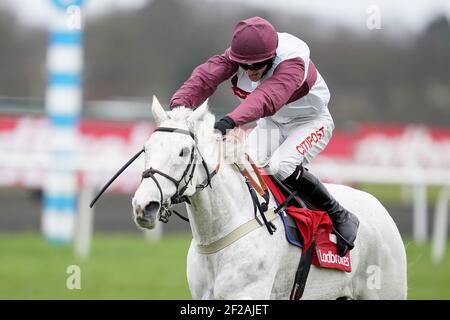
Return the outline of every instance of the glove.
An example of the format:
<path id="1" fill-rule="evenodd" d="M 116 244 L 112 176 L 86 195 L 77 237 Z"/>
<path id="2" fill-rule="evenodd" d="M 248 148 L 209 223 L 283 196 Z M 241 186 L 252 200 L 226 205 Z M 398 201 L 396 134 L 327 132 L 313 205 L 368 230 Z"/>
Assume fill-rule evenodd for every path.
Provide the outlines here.
<path id="1" fill-rule="evenodd" d="M 226 130 L 230 130 L 234 128 L 235 127 L 235 123 L 230 117 L 226 116 L 225 116 L 214 124 L 214 129 L 218 130 L 223 135 L 227 134 L 226 133 Z"/>

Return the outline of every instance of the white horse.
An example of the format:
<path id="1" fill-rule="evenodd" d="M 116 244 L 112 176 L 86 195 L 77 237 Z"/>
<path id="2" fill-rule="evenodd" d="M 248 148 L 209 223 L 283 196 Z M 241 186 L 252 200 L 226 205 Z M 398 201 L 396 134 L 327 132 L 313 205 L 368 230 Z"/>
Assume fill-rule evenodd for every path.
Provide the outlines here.
<path id="1" fill-rule="evenodd" d="M 152 229 L 157 222 L 161 207 L 183 189 L 183 195 L 189 199 L 188 214 L 193 237 L 187 257 L 187 279 L 193 299 L 289 299 L 299 261 L 301 250 L 286 241 L 281 219 L 277 216 L 273 221 L 278 230 L 271 236 L 265 226 L 257 227 L 223 248 L 219 247 L 209 253 L 202 252 L 201 247 L 210 249 L 228 235 L 254 219 L 253 203 L 243 177 L 235 165 L 223 162 L 217 174 L 211 178 L 211 185 L 205 188 L 195 188 L 207 179 L 206 169 L 200 161 L 203 157 L 210 171 L 218 162 L 220 152 L 218 135 L 213 132 L 214 116 L 208 111 L 205 103 L 194 111 L 181 107 L 168 112 L 164 111 L 158 100 L 154 97 L 152 108 L 154 118 L 160 127 L 181 129 L 174 132 L 161 130 L 153 133 L 145 145 L 146 168 L 143 179 L 132 200 L 135 222 L 141 227 Z M 352 272 L 348 272 L 312 266 L 302 299 L 405 299 L 407 294 L 406 257 L 404 246 L 396 225 L 382 204 L 370 194 L 342 185 L 326 184 L 327 189 L 345 207 L 359 217 L 360 224 L 355 246 L 351 253 Z M 271 198 L 269 208 L 277 206 Z"/>

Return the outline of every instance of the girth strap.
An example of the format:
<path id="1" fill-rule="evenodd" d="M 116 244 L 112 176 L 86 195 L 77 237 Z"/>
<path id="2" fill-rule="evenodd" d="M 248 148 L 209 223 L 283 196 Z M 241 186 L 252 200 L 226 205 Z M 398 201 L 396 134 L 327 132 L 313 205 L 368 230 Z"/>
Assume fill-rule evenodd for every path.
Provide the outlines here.
<path id="1" fill-rule="evenodd" d="M 313 240 L 310 246 L 301 256 L 298 268 L 296 273 L 295 278 L 294 284 L 290 296 L 290 300 L 298 300 L 302 297 L 306 284 L 310 269 L 312 261 L 312 254 L 315 247 L 315 240 Z"/>
<path id="2" fill-rule="evenodd" d="M 219 251 L 230 245 L 238 240 L 247 234 L 253 231 L 261 226 L 256 219 L 253 219 L 243 224 L 222 238 L 215 241 L 207 245 L 203 245 L 197 244 L 197 251 L 202 254 L 211 254 Z M 275 214 L 273 208 L 266 213 L 266 218 L 269 222 L 280 216 L 277 214 Z"/>

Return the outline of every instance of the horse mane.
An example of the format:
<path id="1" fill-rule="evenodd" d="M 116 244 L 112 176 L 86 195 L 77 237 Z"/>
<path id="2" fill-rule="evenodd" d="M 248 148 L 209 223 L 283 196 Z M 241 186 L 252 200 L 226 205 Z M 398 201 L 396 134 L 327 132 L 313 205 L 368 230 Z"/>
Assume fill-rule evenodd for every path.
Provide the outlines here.
<path id="1" fill-rule="evenodd" d="M 214 129 L 215 117 L 208 109 L 205 113 L 201 120 L 193 122 L 188 121 L 189 116 L 193 113 L 193 109 L 181 106 L 182 107 L 177 107 L 167 112 L 168 117 L 169 115 L 169 120 L 167 120 L 167 125 L 179 126 L 180 124 L 184 125 L 199 138 L 212 136 Z"/>
<path id="2" fill-rule="evenodd" d="M 194 110 L 189 108 L 180 106 L 182 107 L 178 107 L 174 108 L 167 112 L 168 117 L 169 115 L 169 120 L 171 120 L 175 122 L 186 122 L 187 118 L 192 114 L 193 111 Z"/>

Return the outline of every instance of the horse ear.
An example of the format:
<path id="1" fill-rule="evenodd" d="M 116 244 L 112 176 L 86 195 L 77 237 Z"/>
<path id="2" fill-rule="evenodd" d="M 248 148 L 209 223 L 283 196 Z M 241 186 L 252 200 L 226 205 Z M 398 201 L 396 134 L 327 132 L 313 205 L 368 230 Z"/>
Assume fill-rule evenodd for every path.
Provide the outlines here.
<path id="1" fill-rule="evenodd" d="M 188 119 L 189 122 L 194 122 L 203 120 L 204 116 L 208 113 L 208 100 L 210 99 L 207 99 L 202 105 L 195 109 Z"/>
<path id="2" fill-rule="evenodd" d="M 168 118 L 168 116 L 163 108 L 155 95 L 153 97 L 152 107 L 152 111 L 153 117 L 158 125 L 165 120 L 169 119 Z"/>

